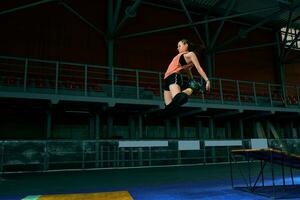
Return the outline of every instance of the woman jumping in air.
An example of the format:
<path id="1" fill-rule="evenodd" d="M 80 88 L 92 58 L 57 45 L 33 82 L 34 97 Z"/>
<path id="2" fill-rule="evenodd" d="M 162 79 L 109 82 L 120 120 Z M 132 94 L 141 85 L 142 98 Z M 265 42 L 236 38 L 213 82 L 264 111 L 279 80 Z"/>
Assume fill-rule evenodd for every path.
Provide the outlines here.
<path id="1" fill-rule="evenodd" d="M 198 72 L 205 81 L 206 83 L 205 88 L 208 92 L 210 89 L 210 82 L 206 74 L 202 68 L 195 53 L 191 49 L 192 44 L 186 39 L 183 39 L 178 42 L 177 49 L 179 54 L 174 57 L 165 73 L 164 78 L 164 100 L 166 107 L 166 109 L 175 106 L 179 106 L 187 102 L 188 96 L 190 96 L 195 90 L 199 90 L 199 83 L 194 80 L 191 72 L 191 68 L 195 66 Z M 183 82 L 182 73 L 187 73 L 188 78 L 191 79 L 188 88 L 182 90 Z"/>

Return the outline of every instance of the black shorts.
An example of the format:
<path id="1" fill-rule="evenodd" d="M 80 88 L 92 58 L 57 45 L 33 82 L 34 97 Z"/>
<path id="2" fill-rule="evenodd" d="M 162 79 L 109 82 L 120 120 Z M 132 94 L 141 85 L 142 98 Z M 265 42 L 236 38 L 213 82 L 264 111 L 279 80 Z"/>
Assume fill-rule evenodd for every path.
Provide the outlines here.
<path id="1" fill-rule="evenodd" d="M 165 79 L 164 80 L 163 89 L 167 91 L 171 90 L 169 88 L 169 86 L 172 84 L 176 84 L 180 86 L 181 88 L 181 89 L 186 86 L 185 81 L 183 79 L 182 75 L 177 73 L 175 73 L 170 75 Z"/>

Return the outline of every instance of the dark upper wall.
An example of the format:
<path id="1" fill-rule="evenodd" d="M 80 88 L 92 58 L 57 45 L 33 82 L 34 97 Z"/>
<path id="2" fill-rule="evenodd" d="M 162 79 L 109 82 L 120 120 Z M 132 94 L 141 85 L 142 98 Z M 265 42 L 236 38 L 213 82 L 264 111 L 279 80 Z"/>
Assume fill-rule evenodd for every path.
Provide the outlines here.
<path id="1" fill-rule="evenodd" d="M 55 3 L 48 3 L 0 16 L 0 22 L 2 26 L 0 41 L 0 54 L 5 55 L 31 57 L 45 59 L 62 60 L 87 63 L 98 63 L 105 64 L 106 55 L 104 38 L 73 14 L 65 9 L 62 5 Z M 81 2 L 77 0 L 68 3 L 69 5 L 94 24 L 103 30 L 106 25 L 103 14 L 98 13 L 105 13 L 105 5 L 98 3 L 94 0 L 92 4 L 91 0 L 83 6 Z M 20 3 L 13 5 L 15 6 L 20 5 Z"/>
<path id="2" fill-rule="evenodd" d="M 56 60 L 62 60 L 83 63 L 106 65 L 107 61 L 107 52 L 106 43 L 103 37 L 73 14 L 65 9 L 60 4 L 54 3 L 49 3 L 8 14 L 0 15 L 0 22 L 2 25 L 0 41 L 0 54 L 4 55 L 28 57 Z M 117 40 L 115 44 L 115 66 L 134 68 L 146 69 L 158 71 L 164 71 L 172 58 L 177 52 L 176 48 L 178 40 L 184 37 L 188 38 L 196 43 L 200 42 L 192 28 L 185 28 L 126 39 Z M 274 47 L 261 48 L 230 52 L 217 53 L 215 57 L 214 76 L 219 77 L 246 80 L 252 80 L 276 82 L 277 73 L 275 65 Z M 187 23 L 188 21 L 184 13 L 155 7 L 142 4 L 138 9 L 137 14 L 135 18 L 130 18 L 117 34 L 117 37 L 121 35 L 125 35 L 129 33 L 140 32 L 159 28 Z M 74 9 L 84 17 L 97 26 L 102 31 L 106 32 L 107 22 L 107 1 L 101 1 L 91 0 L 87 3 L 79 0 L 65 1 Z M 275 41 L 274 34 L 270 31 L 258 29 L 252 32 L 244 39 L 240 39 L 225 48 L 224 50 L 230 49 L 236 47 L 242 47 L 267 43 Z M 217 41 L 216 46 L 229 39 L 237 35 L 241 29 L 244 30 L 248 28 L 244 26 L 226 22 Z M 286 72 L 287 80 L 293 80 L 293 82 L 299 83 L 295 75 L 298 67 L 288 67 L 292 70 Z M 220 23 L 213 23 L 209 25 L 210 32 L 209 33 L 211 39 Z M 125 8 L 133 3 L 131 1 L 125 1 L 122 6 L 122 10 L 120 14 L 119 21 L 123 18 Z M 199 28 L 204 40 L 204 27 L 202 24 Z M 14 5 L 5 5 L 1 10 L 10 8 Z M 193 16 L 193 20 L 199 20 L 200 16 Z M 201 60 L 202 65 L 205 69 L 205 62 Z"/>

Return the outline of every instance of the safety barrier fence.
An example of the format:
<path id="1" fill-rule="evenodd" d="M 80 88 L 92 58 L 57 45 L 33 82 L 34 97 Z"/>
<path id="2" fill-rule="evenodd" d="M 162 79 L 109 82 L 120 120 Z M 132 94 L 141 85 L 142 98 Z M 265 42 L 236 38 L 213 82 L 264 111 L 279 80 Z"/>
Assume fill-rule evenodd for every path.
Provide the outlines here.
<path id="1" fill-rule="evenodd" d="M 35 93 L 61 95 L 68 95 L 92 97 L 116 98 L 137 99 L 161 100 L 163 96 L 162 88 L 163 82 L 163 73 L 138 69 L 132 69 L 116 67 L 110 68 L 106 66 L 73 63 L 69 62 L 53 61 L 25 58 L 0 56 L 0 91 L 5 92 Z M 201 102 L 208 102 L 222 104 L 229 104 L 248 105 L 274 107 L 284 107 L 288 106 L 295 107 L 299 107 L 300 103 L 299 98 L 299 85 L 287 85 L 283 86 L 279 84 L 257 82 L 225 79 L 221 78 L 210 78 L 211 82 L 211 91 L 206 93 L 197 92 L 191 99 Z M 199 81 L 203 83 L 203 80 L 196 76 Z"/>
<path id="2" fill-rule="evenodd" d="M 189 140 L 12 140 L 0 141 L 0 169 L 1 173 L 8 173 L 24 171 L 40 171 L 63 170 L 69 169 L 76 170 L 103 168 L 119 168 L 142 167 L 180 165 L 221 163 L 228 163 L 230 160 L 230 151 L 234 149 L 257 148 L 270 148 L 281 149 L 296 154 L 300 154 L 300 140 L 294 139 L 285 139 L 281 140 L 269 139 L 248 139 L 241 140 L 235 139 L 213 140 L 195 140 L 191 139 Z M 243 157 L 238 158 L 238 160 L 243 161 Z"/>

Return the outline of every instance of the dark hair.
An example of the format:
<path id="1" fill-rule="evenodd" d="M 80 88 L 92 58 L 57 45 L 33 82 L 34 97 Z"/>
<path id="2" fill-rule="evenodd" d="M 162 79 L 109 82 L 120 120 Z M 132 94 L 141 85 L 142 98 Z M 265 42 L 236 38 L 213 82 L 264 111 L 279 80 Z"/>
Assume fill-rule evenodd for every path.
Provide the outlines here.
<path id="1" fill-rule="evenodd" d="M 192 51 L 193 52 L 198 56 L 200 56 L 200 55 L 204 49 L 205 47 L 201 44 L 195 44 L 189 41 L 188 39 L 184 38 L 180 40 L 183 44 L 188 44 L 188 51 Z"/>

